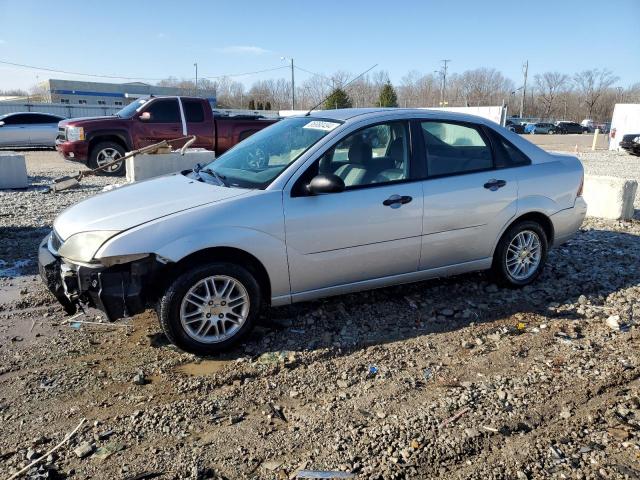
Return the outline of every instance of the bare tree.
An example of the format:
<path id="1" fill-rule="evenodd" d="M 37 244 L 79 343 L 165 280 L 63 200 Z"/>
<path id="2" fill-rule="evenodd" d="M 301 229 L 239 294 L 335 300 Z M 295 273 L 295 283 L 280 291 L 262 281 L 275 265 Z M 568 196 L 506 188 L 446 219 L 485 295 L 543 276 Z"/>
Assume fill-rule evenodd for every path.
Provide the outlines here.
<path id="1" fill-rule="evenodd" d="M 539 97 L 543 107 L 542 117 L 547 119 L 550 118 L 555 109 L 558 96 L 568 84 L 569 80 L 569 76 L 558 72 L 546 72 L 542 74 L 535 75 L 534 79 L 535 83 L 535 87 L 539 93 Z"/>
<path id="2" fill-rule="evenodd" d="M 603 95 L 618 79 L 612 72 L 606 69 L 591 69 L 578 73 L 574 75 L 574 82 L 578 92 L 581 96 L 583 101 L 587 108 L 587 117 L 591 119 L 596 106 Z"/>
<path id="3" fill-rule="evenodd" d="M 452 79 L 450 85 L 455 88 L 459 82 L 460 92 L 464 96 L 464 101 L 467 106 L 476 106 L 501 104 L 507 97 L 513 89 L 513 82 L 505 77 L 495 69 L 481 68 L 473 70 L 468 70 L 464 72 L 457 78 Z"/>

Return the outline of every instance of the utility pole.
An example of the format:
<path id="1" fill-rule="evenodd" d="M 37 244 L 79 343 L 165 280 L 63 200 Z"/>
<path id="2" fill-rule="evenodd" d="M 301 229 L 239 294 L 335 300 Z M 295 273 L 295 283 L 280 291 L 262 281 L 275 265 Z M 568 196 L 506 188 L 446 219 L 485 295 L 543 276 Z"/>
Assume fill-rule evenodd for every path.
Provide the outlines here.
<path id="1" fill-rule="evenodd" d="M 198 64 L 196 63 L 194 63 L 195 71 L 195 96 L 198 96 Z"/>
<path id="2" fill-rule="evenodd" d="M 524 106 L 526 93 L 526 89 L 528 70 L 528 59 L 523 66 L 523 71 L 524 77 L 522 93 L 520 108 L 520 113 L 519 115 L 521 120 L 523 118 Z"/>
<path id="3" fill-rule="evenodd" d="M 446 103 L 446 79 L 448 67 L 448 63 L 452 60 L 448 59 L 444 59 L 442 60 L 441 60 L 443 64 L 442 75 L 442 106 L 444 107 Z"/>
<path id="4" fill-rule="evenodd" d="M 291 60 L 291 109 L 295 111 L 295 89 L 294 70 L 294 61 L 292 57 Z"/>

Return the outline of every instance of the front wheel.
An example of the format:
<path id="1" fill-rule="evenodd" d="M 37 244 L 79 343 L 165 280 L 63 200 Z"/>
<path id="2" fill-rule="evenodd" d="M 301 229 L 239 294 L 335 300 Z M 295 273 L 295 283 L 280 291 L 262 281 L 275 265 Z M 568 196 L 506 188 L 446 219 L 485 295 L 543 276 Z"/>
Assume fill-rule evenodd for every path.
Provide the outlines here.
<path id="1" fill-rule="evenodd" d="M 498 244 L 493 258 L 492 272 L 498 282 L 509 287 L 521 287 L 532 283 L 542 272 L 547 257 L 548 245 L 548 238 L 539 223 L 532 221 L 522 221 L 509 228 Z"/>
<path id="2" fill-rule="evenodd" d="M 105 165 L 111 163 L 125 155 L 125 149 L 119 144 L 114 142 L 107 141 L 99 143 L 92 148 L 89 157 L 89 164 L 90 168 L 94 169 Z M 125 167 L 124 162 L 118 162 L 96 173 L 97 175 L 116 176 L 122 176 L 125 172 Z"/>
<path id="3" fill-rule="evenodd" d="M 212 262 L 190 269 L 176 278 L 159 301 L 158 314 L 161 327 L 170 341 L 183 350 L 196 354 L 207 355 L 218 353 L 238 343 L 252 328 L 259 311 L 261 302 L 260 287 L 252 273 L 239 265 L 223 262 Z"/>

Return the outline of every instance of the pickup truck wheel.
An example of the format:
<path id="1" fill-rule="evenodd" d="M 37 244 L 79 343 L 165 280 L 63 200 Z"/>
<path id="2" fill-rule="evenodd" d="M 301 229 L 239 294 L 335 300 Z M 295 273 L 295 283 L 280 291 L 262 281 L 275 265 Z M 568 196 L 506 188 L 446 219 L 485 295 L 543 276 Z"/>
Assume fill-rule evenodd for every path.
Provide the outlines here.
<path id="1" fill-rule="evenodd" d="M 107 142 L 101 142 L 95 145 L 90 152 L 89 163 L 90 168 L 94 169 L 102 166 L 124 156 L 125 154 L 125 149 L 118 143 L 106 141 Z M 96 173 L 97 175 L 114 176 L 123 176 L 125 172 L 125 167 L 124 162 L 120 162 L 104 170 Z"/>
<path id="2" fill-rule="evenodd" d="M 494 255 L 492 270 L 493 276 L 498 283 L 511 288 L 523 287 L 535 281 L 542 272 L 547 257 L 548 245 L 547 237 L 542 227 L 535 221 L 522 221 L 510 227 L 500 240 Z"/>
<path id="3" fill-rule="evenodd" d="M 175 279 L 160 300 L 157 310 L 161 327 L 170 341 L 183 350 L 194 354 L 207 355 L 216 354 L 236 344 L 250 332 L 260 309 L 261 298 L 259 284 L 249 270 L 237 265 L 224 262 L 214 262 L 190 269 Z"/>

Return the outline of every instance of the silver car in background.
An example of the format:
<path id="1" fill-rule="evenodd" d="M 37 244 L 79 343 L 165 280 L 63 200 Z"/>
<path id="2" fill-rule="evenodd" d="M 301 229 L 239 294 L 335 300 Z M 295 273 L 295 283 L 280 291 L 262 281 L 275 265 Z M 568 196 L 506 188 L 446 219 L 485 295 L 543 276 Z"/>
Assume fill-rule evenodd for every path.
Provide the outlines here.
<path id="1" fill-rule="evenodd" d="M 348 109 L 318 112 L 285 119 L 248 138 L 210 164 L 99 194 L 64 211 L 55 221 L 52 233 L 43 240 L 39 252 L 40 271 L 45 283 L 71 314 L 78 302 L 96 306 L 112 321 L 155 306 L 163 331 L 179 348 L 199 354 L 215 353 L 238 342 L 251 330 L 261 308 L 472 271 L 490 270 L 496 281 L 513 288 L 530 284 L 540 275 L 550 247 L 562 244 L 579 229 L 587 209 L 582 197 L 583 167 L 576 157 L 548 153 L 493 122 L 469 115 L 406 109 Z"/>
<path id="2" fill-rule="evenodd" d="M 18 112 L 0 116 L 0 147 L 19 147 L 23 148 L 36 147 L 55 147 L 55 142 L 58 132 L 58 122 L 65 119 L 63 117 L 51 114 L 31 112 Z"/>

